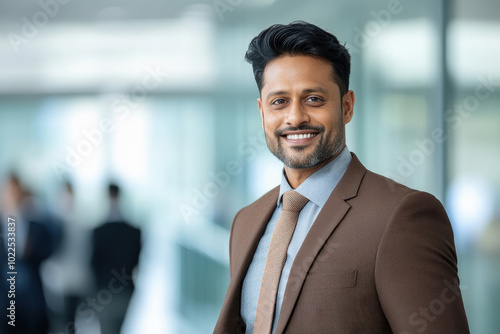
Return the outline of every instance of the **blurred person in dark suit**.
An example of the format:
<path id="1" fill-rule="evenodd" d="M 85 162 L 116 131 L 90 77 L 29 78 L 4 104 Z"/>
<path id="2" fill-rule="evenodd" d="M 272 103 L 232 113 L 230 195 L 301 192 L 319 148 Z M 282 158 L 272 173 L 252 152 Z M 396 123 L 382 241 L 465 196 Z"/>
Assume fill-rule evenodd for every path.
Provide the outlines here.
<path id="1" fill-rule="evenodd" d="M 102 304 L 97 309 L 100 321 L 102 334 L 119 334 L 135 287 L 132 278 L 133 269 L 137 266 L 141 247 L 141 234 L 140 230 L 130 225 L 128 221 L 124 218 L 119 206 L 120 190 L 116 184 L 111 183 L 108 188 L 109 204 L 109 212 L 106 222 L 94 230 L 92 240 L 92 254 L 91 263 L 95 276 L 97 288 L 97 301 L 102 294 L 101 300 Z"/>
<path id="2" fill-rule="evenodd" d="M 0 323 L 1 333 L 46 334 L 49 329 L 45 298 L 39 270 L 41 263 L 49 257 L 54 248 L 53 237 L 50 230 L 44 222 L 32 220 L 37 216 L 28 214 L 23 211 L 23 201 L 27 200 L 27 193 L 18 177 L 12 174 L 8 179 L 2 192 L 2 200 L 0 212 L 1 219 L 0 256 L 0 262 L 2 270 L 0 308 L 5 312 Z M 7 308 L 11 305 L 13 300 L 15 304 L 15 326 L 7 324 L 12 318 L 5 317 Z M 15 262 L 14 267 L 8 267 L 8 257 L 12 242 L 15 242 Z M 9 239 L 12 235 L 8 235 L 8 217 L 15 219 L 15 240 Z M 12 282 L 15 282 L 15 294 L 8 294 L 12 289 Z M 6 274 L 9 272 L 16 272 L 17 274 Z"/>

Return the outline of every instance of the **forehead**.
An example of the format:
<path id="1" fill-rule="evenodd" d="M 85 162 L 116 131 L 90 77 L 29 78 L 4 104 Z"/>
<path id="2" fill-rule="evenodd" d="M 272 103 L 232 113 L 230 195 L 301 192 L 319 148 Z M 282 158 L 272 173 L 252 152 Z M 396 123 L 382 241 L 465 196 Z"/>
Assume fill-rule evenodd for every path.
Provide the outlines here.
<path id="1" fill-rule="evenodd" d="M 311 86 L 321 86 L 327 89 L 333 89 L 338 87 L 334 79 L 334 70 L 332 65 L 327 61 L 321 58 L 304 55 L 298 55 L 294 56 L 288 55 L 284 55 L 270 61 L 265 68 L 263 75 L 263 81 L 262 92 L 277 89 L 305 89 Z"/>

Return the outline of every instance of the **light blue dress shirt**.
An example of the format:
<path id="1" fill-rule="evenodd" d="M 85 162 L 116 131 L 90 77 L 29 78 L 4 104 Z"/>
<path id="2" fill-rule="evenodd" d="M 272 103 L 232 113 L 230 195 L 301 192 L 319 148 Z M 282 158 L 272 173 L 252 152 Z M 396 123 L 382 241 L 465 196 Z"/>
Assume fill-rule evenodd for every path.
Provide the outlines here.
<path id="1" fill-rule="evenodd" d="M 298 252 L 310 228 L 332 192 L 346 171 L 352 158 L 347 146 L 336 158 L 307 178 L 295 191 L 306 197 L 309 201 L 300 212 L 295 230 L 288 248 L 286 261 L 282 273 L 278 289 L 275 313 L 272 332 L 275 332 L 280 313 L 282 302 L 291 267 Z M 252 333 L 256 312 L 260 288 L 267 256 L 273 232 L 282 210 L 282 197 L 283 193 L 292 189 L 287 180 L 283 170 L 277 206 L 268 223 L 265 231 L 259 242 L 258 246 L 243 282 L 242 290 L 241 315 L 246 324 L 246 333 Z"/>

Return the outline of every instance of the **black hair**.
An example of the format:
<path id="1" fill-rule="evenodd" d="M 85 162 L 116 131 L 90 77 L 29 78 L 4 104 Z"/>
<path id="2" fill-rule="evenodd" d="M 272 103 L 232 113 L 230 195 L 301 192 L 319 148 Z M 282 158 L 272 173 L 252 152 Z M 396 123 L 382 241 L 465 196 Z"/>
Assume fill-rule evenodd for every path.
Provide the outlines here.
<path id="1" fill-rule="evenodd" d="M 288 25 L 276 24 L 264 30 L 251 41 L 245 56 L 246 61 L 252 64 L 254 76 L 260 92 L 263 85 L 263 73 L 268 62 L 283 55 L 308 55 L 320 58 L 329 62 L 333 68 L 333 78 L 339 87 L 342 96 L 347 92 L 349 87 L 350 65 L 350 55 L 345 46 L 341 45 L 335 36 L 315 25 L 302 21 L 294 21 Z"/>
<path id="2" fill-rule="evenodd" d="M 110 198 L 118 198 L 120 193 L 120 189 L 118 185 L 112 182 L 108 184 L 108 193 Z"/>

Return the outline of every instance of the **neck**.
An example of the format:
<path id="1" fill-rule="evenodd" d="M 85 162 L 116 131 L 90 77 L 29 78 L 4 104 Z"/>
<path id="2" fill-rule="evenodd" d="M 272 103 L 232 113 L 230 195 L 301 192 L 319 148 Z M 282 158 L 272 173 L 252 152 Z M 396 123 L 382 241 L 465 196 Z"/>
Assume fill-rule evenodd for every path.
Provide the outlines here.
<path id="1" fill-rule="evenodd" d="M 285 175 L 290 186 L 295 190 L 301 184 L 310 176 L 327 164 L 333 160 L 341 153 L 345 146 L 339 150 L 339 152 L 328 159 L 318 164 L 308 168 L 296 169 L 284 166 L 285 171 Z"/>

